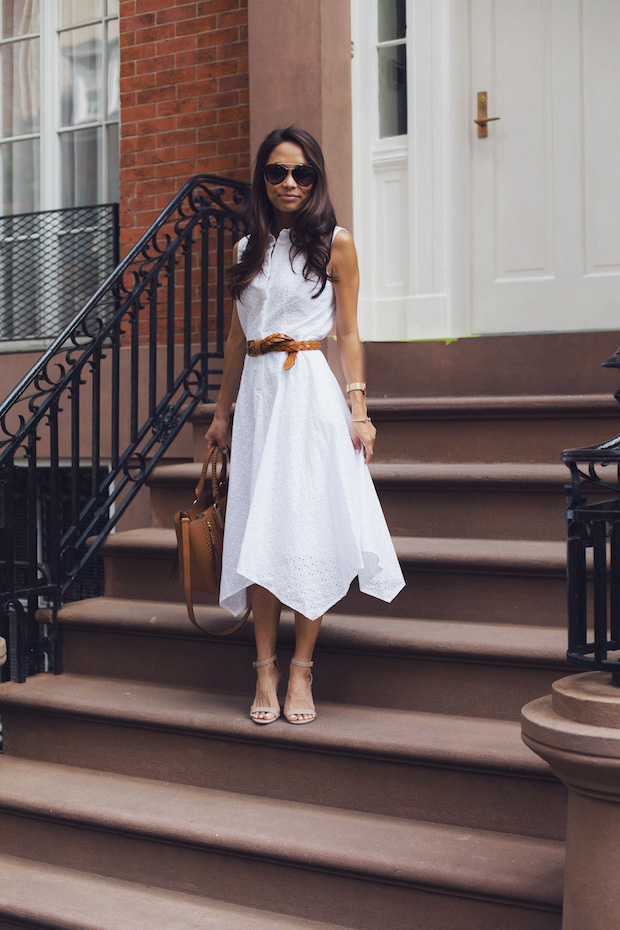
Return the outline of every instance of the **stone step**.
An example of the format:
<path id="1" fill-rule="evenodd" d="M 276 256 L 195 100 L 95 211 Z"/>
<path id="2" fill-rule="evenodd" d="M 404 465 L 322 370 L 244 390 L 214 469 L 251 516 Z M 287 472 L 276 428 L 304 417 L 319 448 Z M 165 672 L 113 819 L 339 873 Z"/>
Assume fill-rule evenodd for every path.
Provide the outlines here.
<path id="1" fill-rule="evenodd" d="M 365 342 L 364 347 L 364 370 L 369 387 L 379 396 L 402 396 L 423 397 L 440 394 L 445 396 L 474 395 L 591 394 L 601 392 L 609 394 L 615 390 L 618 380 L 617 372 L 602 367 L 601 363 L 608 358 L 618 344 L 618 332 L 583 332 L 488 335 L 444 341 L 440 340 L 403 342 Z M 329 360 L 338 361 L 337 343 L 328 338 L 326 345 Z"/>
<path id="2" fill-rule="evenodd" d="M 360 594 L 355 581 L 338 607 L 338 612 L 425 619 L 447 619 L 455 621 L 498 622 L 542 626 L 566 626 L 566 561 L 565 544 L 553 541 L 491 540 L 422 537 L 395 537 L 394 542 L 407 584 L 391 604 Z M 180 585 L 170 577 L 176 551 L 175 530 L 151 527 L 111 535 L 102 548 L 106 575 L 106 596 L 171 601 L 180 600 Z M 196 600 L 200 603 L 215 604 L 215 597 L 200 594 Z"/>
<path id="3" fill-rule="evenodd" d="M 371 463 L 370 468 L 392 535 L 445 536 L 502 539 L 561 540 L 565 538 L 565 486 L 570 474 L 563 465 L 486 463 L 443 464 L 415 463 Z M 201 469 L 200 463 L 186 463 L 158 467 L 150 479 L 152 526 L 170 527 L 177 511 L 188 507 L 193 500 Z"/>
<path id="4" fill-rule="evenodd" d="M 546 396 L 373 399 L 369 400 L 369 409 L 380 433 L 375 450 L 375 460 L 389 462 L 432 462 L 455 463 L 470 462 L 559 463 L 563 449 L 593 444 L 612 438 L 620 431 L 620 419 L 617 406 L 610 395 L 578 396 Z"/>
<path id="5" fill-rule="evenodd" d="M 412 914 L 425 930 L 444 930 L 447 926 L 474 927 L 480 930 L 560 929 L 564 848 L 560 842 L 412 821 L 213 790 L 5 757 L 0 762 L 0 816 L 5 854 L 156 887 L 210 897 L 238 905 L 285 913 L 311 920 L 337 923 L 360 930 L 412 930 Z M 298 787 L 302 797 L 309 772 Z"/>
<path id="6" fill-rule="evenodd" d="M 391 533 L 400 536 L 504 539 L 509 540 L 564 540 L 566 533 L 566 510 L 564 486 L 570 476 L 564 465 L 485 463 L 434 464 L 422 463 L 377 463 L 370 466 Z"/>
<path id="7" fill-rule="evenodd" d="M 559 463 L 564 449 L 594 444 L 610 439 L 620 432 L 620 418 L 617 405 L 611 395 L 589 395 L 481 396 L 466 397 L 368 398 L 368 408 L 378 430 L 375 462 L 426 462 L 459 463 L 466 462 Z M 212 404 L 199 406 L 193 418 L 194 436 L 194 460 L 204 460 L 204 433 L 211 420 L 214 408 Z"/>
<path id="8" fill-rule="evenodd" d="M 318 700 L 471 716 L 518 720 L 523 704 L 549 693 L 553 681 L 567 674 L 565 631 L 561 629 L 346 615 L 333 612 L 325 617 L 316 652 L 315 694 Z M 251 664 L 255 657 L 252 620 L 232 638 L 221 639 L 203 634 L 189 622 L 184 604 L 111 598 L 94 598 L 65 605 L 58 614 L 63 633 L 64 670 L 70 673 L 144 681 L 251 695 L 256 675 Z M 283 611 L 278 640 L 278 652 L 283 669 L 288 665 L 295 637 L 292 612 Z M 229 615 L 217 607 L 197 609 L 198 620 L 205 629 L 225 628 Z"/>
<path id="9" fill-rule="evenodd" d="M 36 676 L 25 684 L 0 687 L 0 709 L 6 729 L 5 754 L 65 764 L 294 801 L 302 798 L 309 803 L 405 818 L 556 839 L 563 838 L 565 819 L 565 790 L 542 761 L 521 742 L 519 722 L 319 702 L 317 721 L 310 726 L 291 726 L 283 718 L 268 726 L 257 726 L 248 717 L 251 696 L 64 674 Z"/>
<path id="10" fill-rule="evenodd" d="M 4 930 L 107 930 L 346 930 L 340 925 L 320 923 L 269 911 L 259 911 L 189 894 L 183 894 L 51 865 L 41 862 L 0 855 L 0 927 Z"/>
<path id="11" fill-rule="evenodd" d="M 394 543 L 407 584 L 390 605 L 375 601 L 371 609 L 378 615 L 469 622 L 488 622 L 524 625 L 566 627 L 566 552 L 564 543 L 553 541 L 491 540 L 420 537 L 394 537 Z M 338 608 L 341 613 L 369 613 L 368 600 L 353 584 Z"/>

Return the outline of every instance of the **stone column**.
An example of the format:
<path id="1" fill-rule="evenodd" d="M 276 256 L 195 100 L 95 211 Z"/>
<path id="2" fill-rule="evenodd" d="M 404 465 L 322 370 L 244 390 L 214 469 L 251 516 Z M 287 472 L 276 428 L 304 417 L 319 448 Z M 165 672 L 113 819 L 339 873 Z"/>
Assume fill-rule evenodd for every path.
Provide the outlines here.
<path id="1" fill-rule="evenodd" d="M 620 926 L 620 894 L 618 890 L 618 869 L 620 865 L 620 689 L 611 683 L 611 675 L 600 672 L 590 672 L 567 677 L 554 683 L 551 695 L 532 702 L 524 707 L 522 713 L 522 734 L 526 745 L 548 762 L 553 772 L 569 788 L 563 930 L 606 930 Z"/>
<path id="2" fill-rule="evenodd" d="M 323 149 L 327 167 L 330 190 L 339 224 L 352 229 L 352 145 L 350 0 L 299 0 L 284 3 L 280 0 L 248 0 L 249 47 L 250 141 L 252 159 L 263 136 L 275 128 L 295 124 L 314 135 Z"/>

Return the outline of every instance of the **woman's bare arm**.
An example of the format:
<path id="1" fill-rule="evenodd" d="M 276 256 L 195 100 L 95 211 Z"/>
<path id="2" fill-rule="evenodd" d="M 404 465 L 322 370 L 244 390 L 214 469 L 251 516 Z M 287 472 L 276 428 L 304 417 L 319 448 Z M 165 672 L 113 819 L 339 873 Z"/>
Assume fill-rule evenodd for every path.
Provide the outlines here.
<path id="1" fill-rule="evenodd" d="M 340 358 L 347 383 L 364 382 L 363 372 L 362 353 L 357 322 L 357 304 L 359 288 L 359 272 L 356 252 L 353 239 L 349 233 L 343 230 L 338 233 L 333 241 L 330 265 L 330 273 L 338 280 L 333 284 L 336 298 L 336 331 Z M 367 417 L 365 397 L 361 390 L 355 390 L 350 393 L 352 413 L 351 438 L 356 451 L 360 452 L 363 446 L 366 464 L 371 461 L 376 431 Z"/>
<path id="2" fill-rule="evenodd" d="M 217 445 L 225 452 L 229 451 L 230 439 L 229 435 L 230 415 L 232 406 L 237 396 L 246 352 L 245 335 L 241 326 L 235 304 L 233 312 L 229 334 L 225 345 L 223 375 L 213 419 L 205 435 L 205 439 L 208 448 Z M 237 242 L 233 251 L 233 262 L 237 260 Z"/>

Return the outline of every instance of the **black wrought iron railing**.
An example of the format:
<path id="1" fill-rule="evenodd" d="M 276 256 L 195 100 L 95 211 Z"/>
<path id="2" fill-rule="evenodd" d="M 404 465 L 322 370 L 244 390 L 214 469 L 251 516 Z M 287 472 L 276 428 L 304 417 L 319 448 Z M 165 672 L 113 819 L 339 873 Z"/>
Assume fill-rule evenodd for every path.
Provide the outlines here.
<path id="1" fill-rule="evenodd" d="M 231 259 L 232 246 L 245 229 L 246 183 L 202 174 L 189 181 L 120 264 L 0 406 L 0 635 L 8 640 L 11 659 L 2 672 L 18 681 L 43 669 L 61 670 L 61 653 L 55 613 L 98 556 L 99 549 L 198 404 L 220 385 L 227 309 L 225 268 Z M 42 628 L 35 622 L 38 608 L 51 607 L 49 624 Z M 25 487 L 26 508 L 16 512 L 17 485 Z M 41 504 L 41 475 L 45 475 L 46 509 Z"/>
<path id="2" fill-rule="evenodd" d="M 589 447 L 565 450 L 562 456 L 571 473 L 571 482 L 567 487 L 567 558 L 569 639 L 567 656 L 570 663 L 584 669 L 610 671 L 615 684 L 620 685 L 620 434 L 611 440 Z M 620 348 L 616 354 L 603 363 L 604 367 L 620 367 Z M 620 388 L 614 396 L 620 405 Z"/>
<path id="3" fill-rule="evenodd" d="M 105 204 L 0 217 L 0 340 L 26 341 L 43 339 L 50 341 L 73 319 L 102 281 L 110 275 L 119 263 L 119 204 Z"/>

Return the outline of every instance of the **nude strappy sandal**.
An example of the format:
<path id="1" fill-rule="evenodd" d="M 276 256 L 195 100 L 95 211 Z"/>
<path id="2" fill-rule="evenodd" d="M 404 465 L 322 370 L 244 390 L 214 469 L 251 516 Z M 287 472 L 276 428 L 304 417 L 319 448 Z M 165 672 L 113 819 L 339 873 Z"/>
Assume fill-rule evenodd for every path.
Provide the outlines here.
<path id="1" fill-rule="evenodd" d="M 262 725 L 274 723 L 280 716 L 282 712 L 279 703 L 277 707 L 252 705 L 250 709 L 250 718 L 254 723 Z M 280 672 L 276 654 L 270 658 L 265 660 L 252 662 L 255 669 L 269 665 L 273 663 Z M 264 713 L 270 713 L 272 716 L 268 718 L 259 718 L 252 715 L 263 712 Z"/>
<path id="2" fill-rule="evenodd" d="M 285 712 L 285 718 L 291 725 L 300 725 L 312 723 L 316 718 L 316 712 L 315 708 L 303 708 L 292 711 Z M 305 662 L 291 658 L 291 664 L 298 667 L 307 668 L 313 667 L 313 661 Z M 298 716 L 300 715 L 309 715 L 308 719 L 291 719 L 291 716 Z M 310 673 L 310 686 L 312 683 L 313 677 Z"/>

